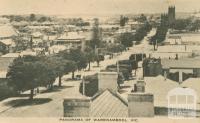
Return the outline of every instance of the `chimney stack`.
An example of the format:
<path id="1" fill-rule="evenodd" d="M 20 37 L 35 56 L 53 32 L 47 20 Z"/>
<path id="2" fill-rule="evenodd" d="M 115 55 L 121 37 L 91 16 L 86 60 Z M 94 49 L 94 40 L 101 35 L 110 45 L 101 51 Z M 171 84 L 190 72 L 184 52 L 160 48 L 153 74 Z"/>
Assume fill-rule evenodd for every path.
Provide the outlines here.
<path id="1" fill-rule="evenodd" d="M 145 84 L 144 80 L 138 80 L 136 84 L 133 86 L 135 86 L 135 90 L 133 92 L 135 93 L 132 93 L 128 94 L 128 116 L 131 117 L 153 117 L 154 115 L 154 98 L 153 94 L 145 93 L 145 88 L 146 82 Z"/>
<path id="2" fill-rule="evenodd" d="M 175 59 L 176 60 L 178 60 L 178 54 L 176 54 Z"/>
<path id="3" fill-rule="evenodd" d="M 135 85 L 136 89 L 135 87 L 135 92 L 145 93 L 143 92 L 145 92 L 145 88 L 146 82 L 145 84 L 144 80 L 138 80 L 136 84 Z"/>
<path id="4" fill-rule="evenodd" d="M 118 73 L 116 72 L 99 72 L 98 75 L 98 80 L 99 80 L 98 84 L 99 90 L 102 90 L 103 91 L 108 89 L 114 92 L 116 92 L 118 89 L 117 78 L 118 80 Z"/>
<path id="5" fill-rule="evenodd" d="M 82 97 L 69 98 L 71 97 L 67 98 L 65 98 L 63 103 L 64 111 L 64 117 L 89 117 L 90 115 L 90 106 L 91 106 L 90 102 L 90 98 L 84 96 Z"/>

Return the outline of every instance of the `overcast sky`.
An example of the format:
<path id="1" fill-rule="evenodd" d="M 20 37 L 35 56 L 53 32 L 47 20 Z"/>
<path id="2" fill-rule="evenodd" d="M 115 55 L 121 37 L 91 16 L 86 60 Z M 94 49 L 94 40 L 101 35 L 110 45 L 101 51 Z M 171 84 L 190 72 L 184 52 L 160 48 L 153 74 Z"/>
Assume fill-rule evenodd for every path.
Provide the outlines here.
<path id="1" fill-rule="evenodd" d="M 200 0 L 0 0 L 0 14 L 28 14 L 32 13 L 45 14 L 49 14 L 53 15 L 57 14 L 61 15 L 62 14 L 106 14 L 104 13 L 111 14 L 118 14 L 137 13 L 153 13 L 166 12 L 167 10 L 168 5 L 172 5 L 170 4 L 176 5 L 176 10 L 180 12 L 185 12 L 189 11 L 200 10 Z"/>

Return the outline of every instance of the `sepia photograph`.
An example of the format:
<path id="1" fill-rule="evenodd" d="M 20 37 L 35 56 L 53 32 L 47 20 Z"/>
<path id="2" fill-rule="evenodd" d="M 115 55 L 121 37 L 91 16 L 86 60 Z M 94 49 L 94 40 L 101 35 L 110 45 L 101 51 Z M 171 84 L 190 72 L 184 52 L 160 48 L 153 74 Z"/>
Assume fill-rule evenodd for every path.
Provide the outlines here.
<path id="1" fill-rule="evenodd" d="M 0 0 L 0 122 L 5 123 L 21 123 L 26 122 L 37 123 L 51 122 L 49 123 L 61 122 L 97 122 L 101 123 L 114 122 L 150 123 L 153 122 L 181 123 L 185 122 L 200 123 L 200 0 Z"/>

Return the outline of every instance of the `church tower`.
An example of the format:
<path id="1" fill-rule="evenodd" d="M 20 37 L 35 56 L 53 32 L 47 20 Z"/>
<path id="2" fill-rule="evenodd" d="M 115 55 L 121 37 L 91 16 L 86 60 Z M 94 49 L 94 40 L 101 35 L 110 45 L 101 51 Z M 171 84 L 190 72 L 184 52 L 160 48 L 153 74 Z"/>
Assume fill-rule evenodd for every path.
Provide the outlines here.
<path id="1" fill-rule="evenodd" d="M 169 26 L 172 26 L 175 22 L 175 6 L 169 6 L 168 11 L 168 18 Z"/>

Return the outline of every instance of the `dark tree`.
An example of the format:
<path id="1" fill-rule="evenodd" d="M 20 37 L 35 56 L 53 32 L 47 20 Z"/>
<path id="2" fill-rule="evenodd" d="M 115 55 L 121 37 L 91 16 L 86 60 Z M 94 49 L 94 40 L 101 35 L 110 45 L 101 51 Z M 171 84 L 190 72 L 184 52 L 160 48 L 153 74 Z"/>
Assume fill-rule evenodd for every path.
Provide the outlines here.
<path id="1" fill-rule="evenodd" d="M 143 23 L 147 21 L 147 19 L 145 15 L 143 14 L 140 15 L 140 16 L 136 18 L 136 20 Z"/>
<path id="2" fill-rule="evenodd" d="M 133 34 L 131 33 L 127 33 L 129 32 L 125 33 L 124 33 L 120 35 L 119 40 L 122 42 L 120 43 L 126 47 L 131 47 L 133 44 L 134 39 L 135 39 Z"/>
<path id="3" fill-rule="evenodd" d="M 72 79 L 74 79 L 74 74 L 75 70 L 79 69 L 77 70 L 79 70 L 83 69 L 87 67 L 88 61 L 86 55 L 79 49 L 71 49 L 69 52 L 66 50 L 59 53 L 59 57 L 60 55 L 63 59 L 67 60 L 72 61 L 72 65 L 71 66 L 73 70 L 72 72 L 71 70 L 72 74 Z"/>
<path id="4" fill-rule="evenodd" d="M 40 17 L 42 18 L 39 18 L 38 22 L 44 22 L 48 20 L 48 18 L 44 16 Z"/>
<path id="5" fill-rule="evenodd" d="M 7 78 L 8 78 L 9 82 L 8 84 L 13 87 L 18 91 L 21 91 L 30 90 L 30 98 L 32 101 L 34 93 L 34 88 L 38 87 L 39 86 L 44 85 L 45 80 L 47 76 L 45 75 L 47 71 L 45 64 L 41 62 L 39 57 L 27 56 L 25 57 L 20 57 L 14 60 L 13 64 L 9 67 L 9 70 L 7 74 Z"/>
<path id="6" fill-rule="evenodd" d="M 190 24 L 191 26 L 191 22 L 190 19 L 177 19 L 175 22 L 174 27 L 173 25 L 174 29 L 179 30 L 186 30 L 189 26 Z"/>
<path id="7" fill-rule="evenodd" d="M 88 65 L 88 70 L 90 70 L 90 69 L 91 65 L 90 67 L 91 62 L 94 62 L 95 60 L 95 52 L 92 48 L 88 47 L 86 47 L 85 51 L 85 55 L 87 59 L 88 63 L 89 67 Z"/>
<path id="8" fill-rule="evenodd" d="M 99 47 L 101 43 L 101 33 L 102 31 L 99 27 L 99 21 L 96 17 L 94 20 L 94 23 L 92 31 L 93 32 L 92 36 L 92 40 L 90 41 L 90 45 L 93 49 L 98 48 L 99 48 Z"/>
<path id="9" fill-rule="evenodd" d="M 32 21 L 36 21 L 36 17 L 35 14 L 30 14 L 29 20 Z"/>
<path id="10" fill-rule="evenodd" d="M 124 25 L 128 22 L 129 18 L 122 15 L 120 17 L 120 26 L 123 26 L 121 27 L 126 26 Z"/>

